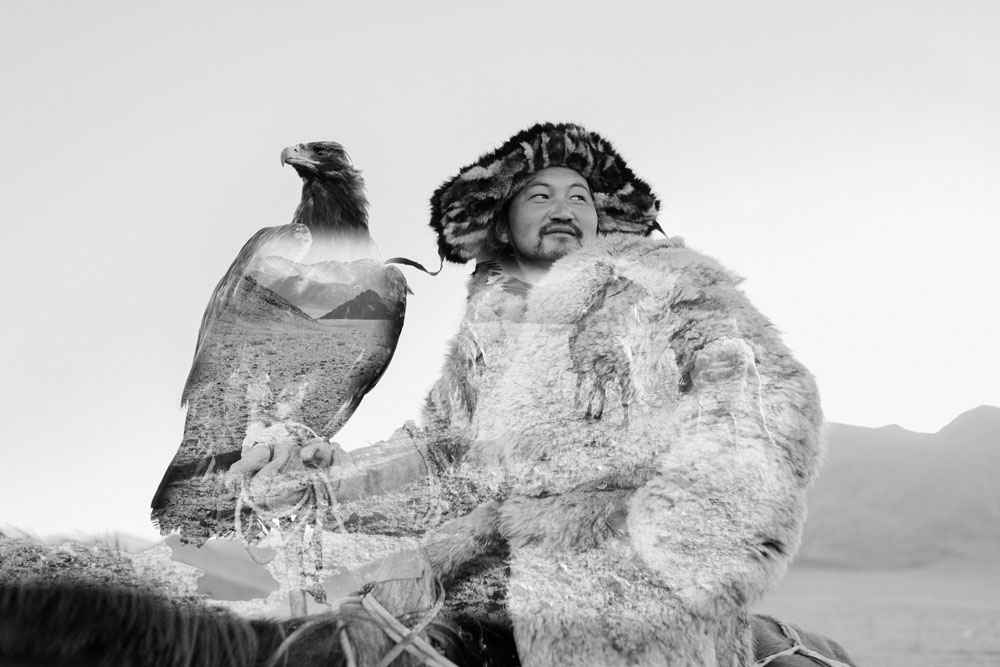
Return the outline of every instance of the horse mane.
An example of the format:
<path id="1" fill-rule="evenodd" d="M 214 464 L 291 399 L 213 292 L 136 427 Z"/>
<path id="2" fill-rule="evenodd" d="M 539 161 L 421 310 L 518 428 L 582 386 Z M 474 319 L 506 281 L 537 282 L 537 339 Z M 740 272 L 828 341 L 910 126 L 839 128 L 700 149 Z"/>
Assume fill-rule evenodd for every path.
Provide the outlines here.
<path id="1" fill-rule="evenodd" d="M 360 605 L 342 607 L 340 611 L 284 620 L 242 618 L 227 610 L 208 606 L 197 600 L 173 598 L 133 588 L 100 586 L 77 582 L 0 582 L 0 665 L 87 667 L 102 665 L 156 667 L 320 667 L 345 667 L 350 663 L 344 651 L 343 634 L 347 633 L 356 665 L 375 664 L 394 644 Z M 473 623 L 459 625 L 447 621 L 431 623 L 422 634 L 447 658 L 458 665 L 483 665 L 488 661 L 484 653 L 488 630 Z M 393 664 L 401 666 L 422 664 L 404 652 Z M 505 660 L 489 664 L 510 664 Z"/>
<path id="2" fill-rule="evenodd" d="M 159 667 L 181 667 L 195 664 L 216 667 L 241 667 L 255 664 L 263 646 L 255 623 L 224 610 L 124 587 L 105 587 L 76 582 L 44 582 L 10 583 L 0 583 L 0 656 L 40 663 L 72 665 L 108 664 Z"/>

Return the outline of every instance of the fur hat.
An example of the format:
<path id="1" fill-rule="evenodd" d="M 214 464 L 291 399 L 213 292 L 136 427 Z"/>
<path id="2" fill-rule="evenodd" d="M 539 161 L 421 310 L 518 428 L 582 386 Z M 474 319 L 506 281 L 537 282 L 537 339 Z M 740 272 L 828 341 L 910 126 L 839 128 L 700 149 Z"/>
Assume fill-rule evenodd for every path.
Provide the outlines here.
<path id="1" fill-rule="evenodd" d="M 588 181 L 598 213 L 598 233 L 623 232 L 647 235 L 659 227 L 656 221 L 659 202 L 646 183 L 635 176 L 609 142 L 599 135 L 574 124 L 542 123 L 518 133 L 497 149 L 482 156 L 436 190 L 431 199 L 432 212 L 430 224 L 437 233 L 440 253 L 447 260 L 458 263 L 495 257 L 502 249 L 490 228 L 512 197 L 524 187 L 534 173 L 548 167 L 561 166 L 576 170 Z"/>

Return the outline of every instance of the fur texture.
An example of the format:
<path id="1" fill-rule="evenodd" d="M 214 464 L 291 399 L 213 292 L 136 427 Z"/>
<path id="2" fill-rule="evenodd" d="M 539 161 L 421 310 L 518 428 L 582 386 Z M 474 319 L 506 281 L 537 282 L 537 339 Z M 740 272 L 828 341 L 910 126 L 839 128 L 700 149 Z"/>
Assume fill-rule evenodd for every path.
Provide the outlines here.
<path id="1" fill-rule="evenodd" d="M 427 422 L 445 434 L 452 462 L 440 472 L 450 485 L 482 498 L 477 513 L 430 534 L 426 541 L 435 568 L 450 582 L 457 613 L 474 615 L 492 610 L 499 594 L 512 621 L 524 665 L 743 665 L 751 662 L 749 607 L 777 583 L 798 546 L 805 516 L 805 492 L 819 465 L 822 416 L 813 377 L 791 357 L 772 325 L 753 308 L 727 269 L 675 241 L 656 242 L 633 235 L 611 234 L 556 263 L 544 281 L 527 294 L 489 266 L 473 275 L 468 313 L 447 360 L 445 373 L 428 400 Z M 499 548 L 510 549 L 509 560 L 491 558 Z"/>

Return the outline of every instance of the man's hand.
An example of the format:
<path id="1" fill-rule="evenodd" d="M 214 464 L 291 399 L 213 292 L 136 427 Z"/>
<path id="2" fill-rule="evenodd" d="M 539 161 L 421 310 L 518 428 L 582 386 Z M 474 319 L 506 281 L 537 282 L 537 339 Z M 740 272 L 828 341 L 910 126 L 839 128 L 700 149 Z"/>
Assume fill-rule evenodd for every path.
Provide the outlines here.
<path id="1" fill-rule="evenodd" d="M 285 424 L 279 423 L 253 433 L 254 444 L 245 450 L 240 460 L 231 466 L 230 473 L 234 482 L 249 480 L 251 496 L 254 502 L 267 509 L 277 509 L 298 504 L 312 484 L 308 470 L 325 469 L 343 460 L 343 450 L 335 443 L 331 443 L 322 438 L 303 439 Z"/>
<path id="2" fill-rule="evenodd" d="M 322 438 L 314 438 L 303 443 L 301 450 L 300 457 L 306 468 L 327 468 L 336 465 L 342 465 L 345 459 L 345 453 L 338 443 L 328 441 Z"/>

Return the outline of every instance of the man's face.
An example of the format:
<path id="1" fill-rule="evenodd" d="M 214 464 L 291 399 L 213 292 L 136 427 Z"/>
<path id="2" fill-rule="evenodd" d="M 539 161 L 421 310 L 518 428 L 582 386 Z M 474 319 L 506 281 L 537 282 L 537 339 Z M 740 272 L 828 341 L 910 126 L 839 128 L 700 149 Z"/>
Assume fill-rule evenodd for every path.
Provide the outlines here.
<path id="1" fill-rule="evenodd" d="M 596 237 L 598 221 L 594 200 L 586 180 L 577 171 L 563 167 L 549 167 L 536 173 L 529 182 L 510 202 L 506 229 L 501 231 L 500 240 L 511 245 L 518 261 L 524 265 L 547 266 L 557 259 L 578 249 Z"/>

